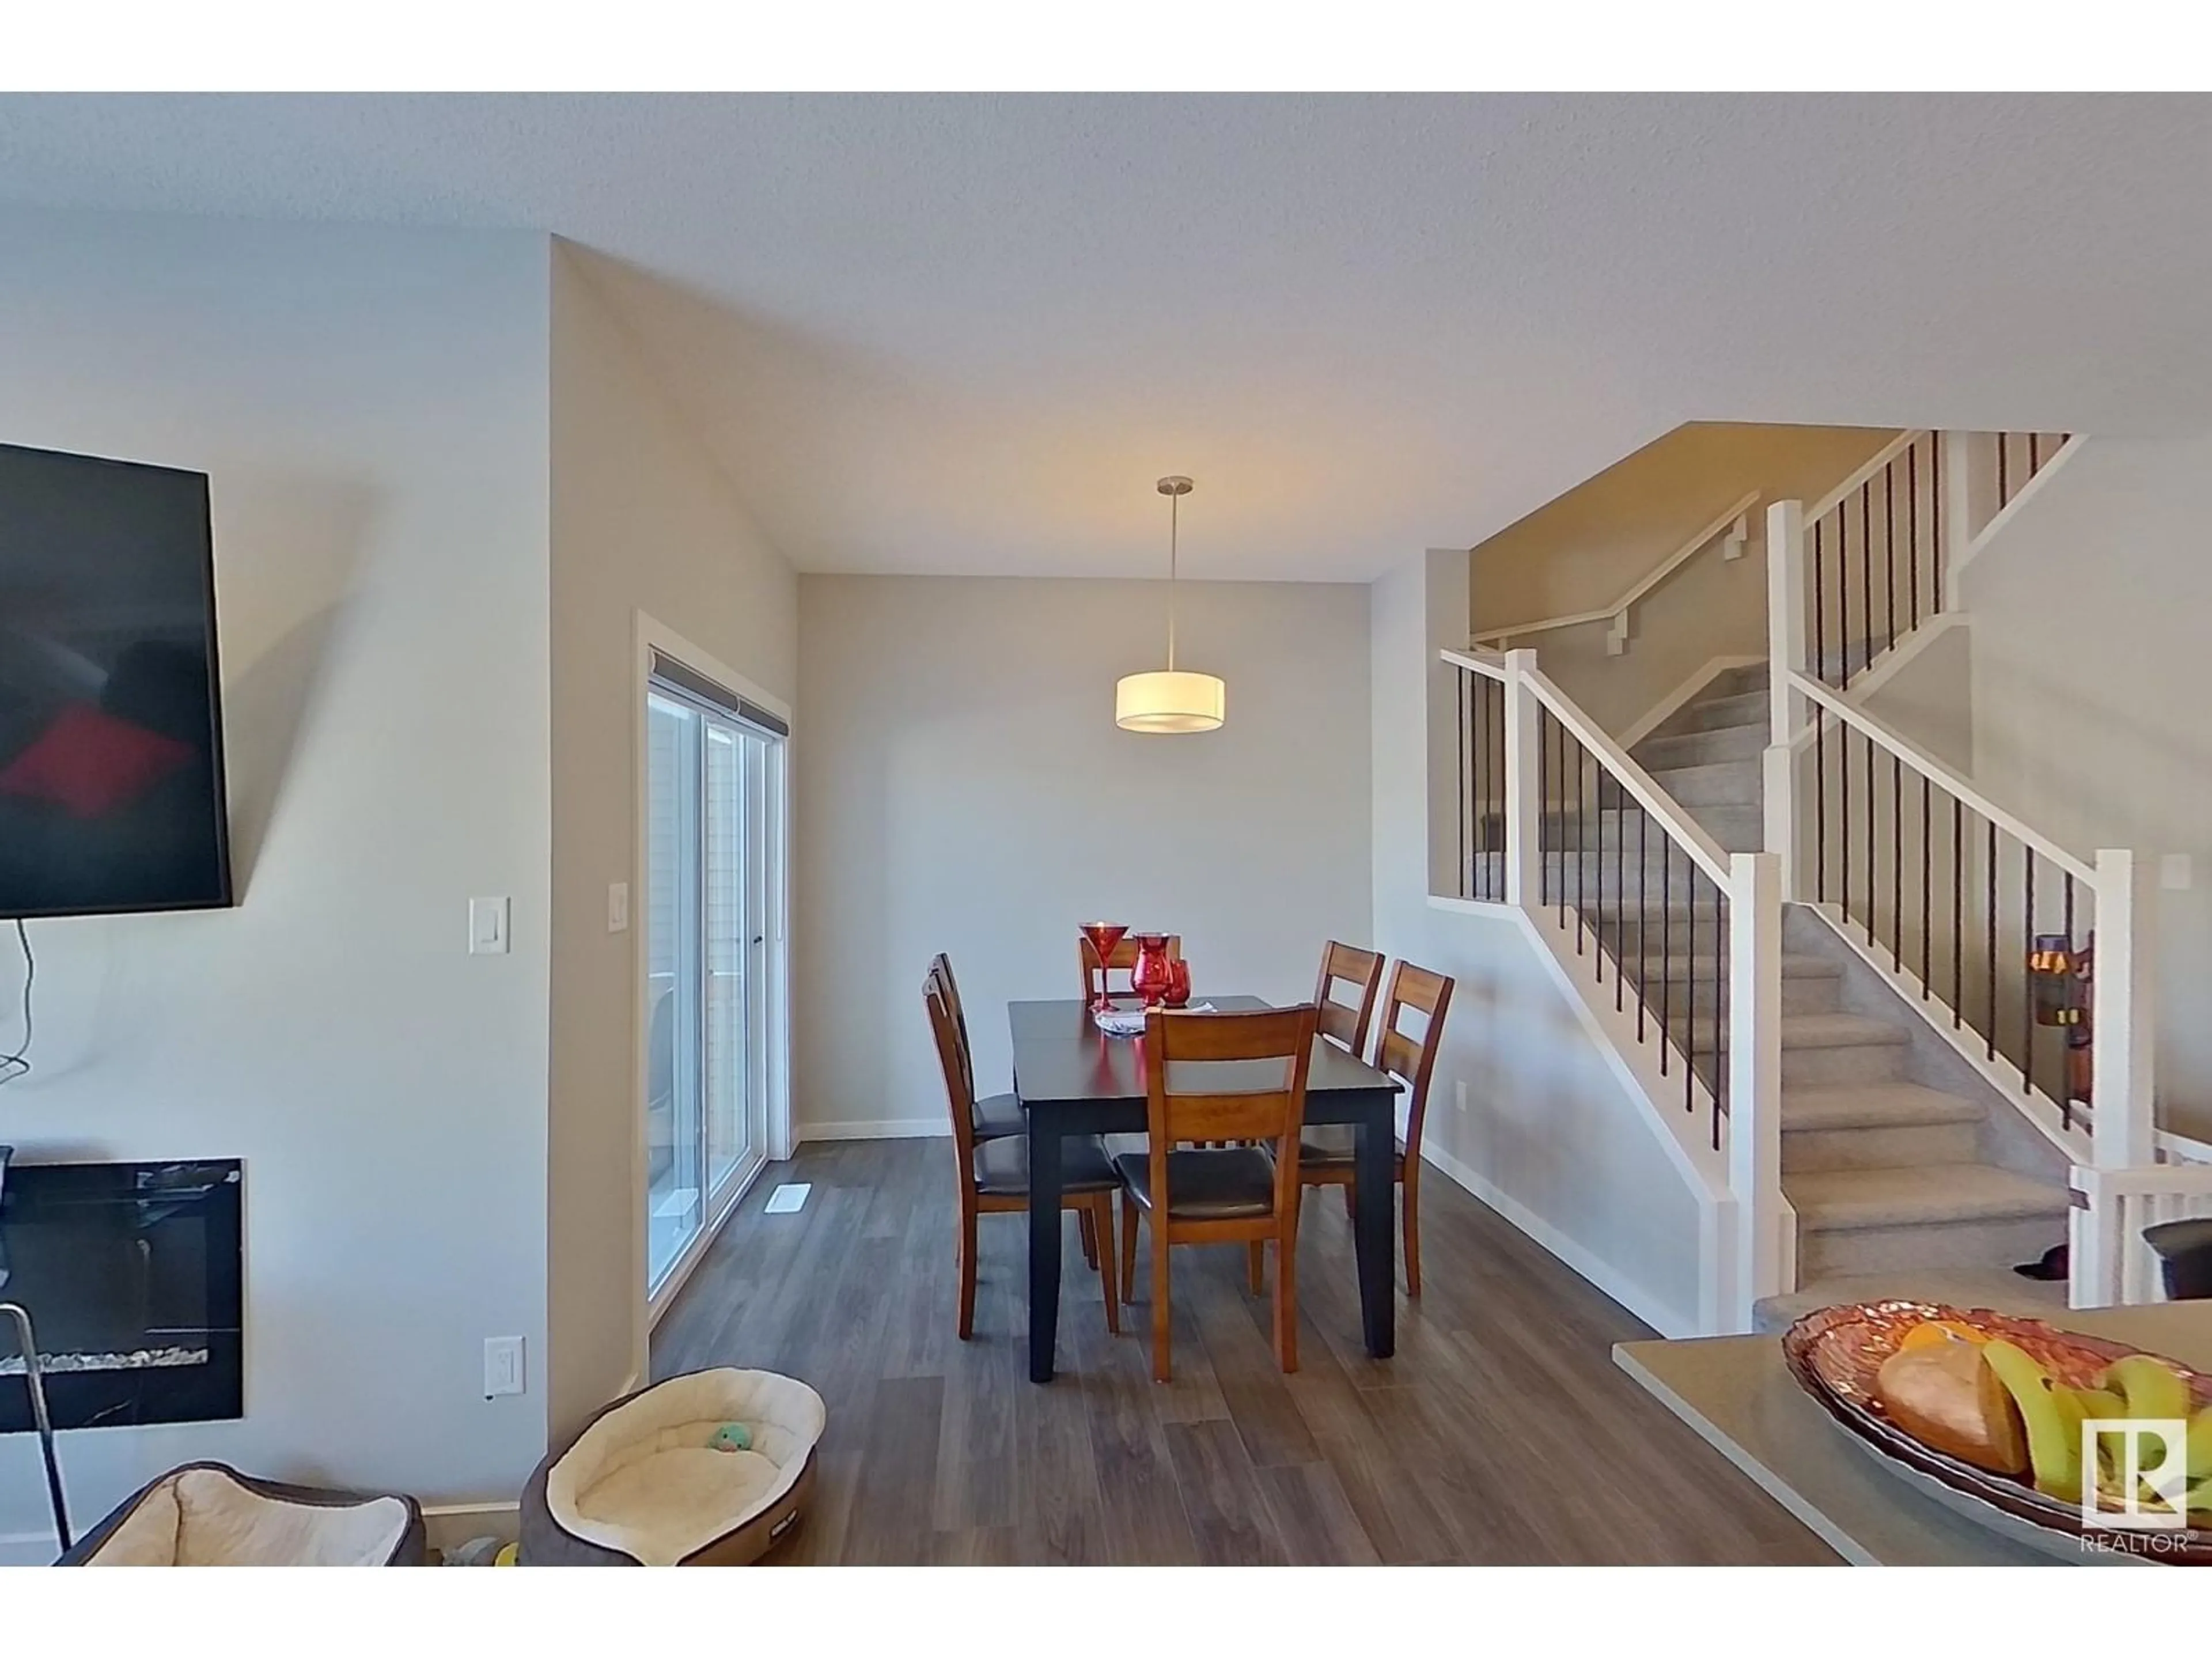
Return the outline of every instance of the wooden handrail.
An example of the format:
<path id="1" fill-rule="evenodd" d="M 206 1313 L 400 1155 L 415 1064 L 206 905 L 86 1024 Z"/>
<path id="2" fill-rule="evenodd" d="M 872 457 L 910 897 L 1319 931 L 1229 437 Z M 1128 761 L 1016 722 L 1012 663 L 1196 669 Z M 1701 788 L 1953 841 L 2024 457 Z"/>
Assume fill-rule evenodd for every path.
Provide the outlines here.
<path id="1" fill-rule="evenodd" d="M 1788 675 L 1790 689 L 1820 706 L 1992 824 L 2096 891 L 2100 886 L 2095 867 L 2039 833 L 1979 793 L 1972 786 L 1863 709 L 1844 699 L 1829 687 L 1799 672 Z"/>
<path id="2" fill-rule="evenodd" d="M 1486 629 L 1473 635 L 1477 642 L 1504 642 L 1510 638 L 1606 620 L 1625 620 L 1627 612 L 1683 564 L 1725 532 L 1745 520 L 1761 497 L 1755 489 L 1739 499 L 1635 583 L 1617 602 L 1604 607 L 1507 627 Z"/>
<path id="3" fill-rule="evenodd" d="M 1916 443 L 1931 434 L 1927 429 L 1903 431 L 1857 469 L 1841 483 L 1805 510 L 1804 522 L 1810 526 L 1885 469 Z"/>
<path id="4" fill-rule="evenodd" d="M 1668 795 L 1614 740 L 1599 728 L 1540 671 L 1531 669 L 1524 678 L 1528 689 L 1560 723 L 1691 858 L 1724 894 L 1732 890 L 1733 882 L 1729 855 Z"/>

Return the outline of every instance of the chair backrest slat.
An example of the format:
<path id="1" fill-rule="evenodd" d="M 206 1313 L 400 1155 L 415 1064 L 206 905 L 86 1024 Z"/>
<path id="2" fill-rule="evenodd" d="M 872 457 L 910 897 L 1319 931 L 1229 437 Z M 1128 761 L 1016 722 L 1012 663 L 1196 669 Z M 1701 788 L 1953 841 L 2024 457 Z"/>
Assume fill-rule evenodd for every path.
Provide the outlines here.
<path id="1" fill-rule="evenodd" d="M 937 988 L 946 1006 L 956 1031 L 962 1069 L 969 1096 L 974 1097 L 975 1089 L 972 1049 L 962 1003 L 948 955 L 940 952 L 931 959 L 924 993 L 933 984 Z"/>
<path id="2" fill-rule="evenodd" d="M 1444 1024 L 1455 982 L 1450 978 L 1400 960 L 1392 971 L 1376 1048 L 1376 1066 L 1406 1080 L 1410 1089 L 1406 1139 L 1407 1159 L 1416 1158 L 1432 1076 L 1440 1049 Z M 1425 1027 L 1417 1039 L 1401 1029 L 1401 1018 L 1408 1009 L 1425 1017 Z"/>
<path id="3" fill-rule="evenodd" d="M 1314 1000 L 1318 1011 L 1317 1027 L 1321 1034 L 1334 1040 L 1355 1055 L 1364 1054 L 1384 963 L 1382 955 L 1333 940 L 1325 945 Z M 1352 1002 L 1337 1001 L 1332 993 L 1340 981 L 1357 987 L 1357 1000 Z"/>

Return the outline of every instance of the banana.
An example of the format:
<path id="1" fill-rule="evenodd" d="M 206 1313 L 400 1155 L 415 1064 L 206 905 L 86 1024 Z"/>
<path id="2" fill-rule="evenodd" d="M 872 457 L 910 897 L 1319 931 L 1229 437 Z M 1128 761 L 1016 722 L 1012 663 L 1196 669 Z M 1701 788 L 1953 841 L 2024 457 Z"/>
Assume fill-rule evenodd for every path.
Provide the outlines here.
<path id="1" fill-rule="evenodd" d="M 2212 1482 L 2212 1405 L 2199 1410 L 2190 1420 L 2187 1431 L 2186 1474 L 2194 1481 Z"/>
<path id="2" fill-rule="evenodd" d="M 2082 1472 L 2080 1461 L 2081 1425 L 2086 1411 L 2071 1389 L 2056 1385 L 2045 1369 L 2014 1343 L 1994 1339 L 1982 1349 L 1985 1360 L 2012 1396 L 2027 1431 L 2031 1465 L 2037 1490 L 2056 1498 L 2078 1503 L 2081 1492 Z"/>
<path id="3" fill-rule="evenodd" d="M 2117 1390 L 2125 1396 L 2128 1418 L 2166 1419 L 2187 1419 L 2193 1403 L 2187 1383 L 2168 1364 L 2148 1354 L 2133 1354 L 2112 1363 L 2105 1373 L 2100 1386 L 2108 1390 Z"/>

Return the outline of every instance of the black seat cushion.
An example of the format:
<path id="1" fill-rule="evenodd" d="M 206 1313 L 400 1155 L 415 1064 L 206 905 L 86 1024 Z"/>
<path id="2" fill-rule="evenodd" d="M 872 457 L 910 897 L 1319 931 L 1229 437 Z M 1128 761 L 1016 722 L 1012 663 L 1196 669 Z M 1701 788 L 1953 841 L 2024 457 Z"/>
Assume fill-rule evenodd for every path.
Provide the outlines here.
<path id="1" fill-rule="evenodd" d="M 1019 1097 L 1011 1092 L 978 1098 L 974 1102 L 972 1115 L 975 1136 L 979 1141 L 1026 1134 L 1027 1125 Z"/>
<path id="2" fill-rule="evenodd" d="M 1001 1137 L 979 1144 L 974 1150 L 974 1165 L 978 1191 L 991 1196 L 1023 1196 L 1030 1190 L 1027 1139 L 1023 1137 Z M 1062 1142 L 1062 1186 L 1064 1193 L 1084 1194 L 1115 1190 L 1121 1183 L 1099 1139 L 1096 1136 L 1072 1137 Z"/>
<path id="3" fill-rule="evenodd" d="M 1273 1212 L 1274 1170 L 1272 1158 L 1254 1147 L 1240 1147 L 1224 1150 L 1177 1150 L 1168 1153 L 1169 1215 L 1178 1220 L 1209 1220 L 1265 1217 Z M 1124 1153 L 1114 1164 L 1137 1202 L 1149 1210 L 1154 1206 L 1149 1158 L 1146 1155 Z"/>
<path id="4" fill-rule="evenodd" d="M 1352 1125 L 1307 1125 L 1301 1136 L 1299 1154 L 1301 1167 L 1350 1166 L 1356 1161 L 1356 1131 Z M 1402 1164 L 1405 1145 L 1401 1141 L 1396 1142 L 1397 1160 Z"/>

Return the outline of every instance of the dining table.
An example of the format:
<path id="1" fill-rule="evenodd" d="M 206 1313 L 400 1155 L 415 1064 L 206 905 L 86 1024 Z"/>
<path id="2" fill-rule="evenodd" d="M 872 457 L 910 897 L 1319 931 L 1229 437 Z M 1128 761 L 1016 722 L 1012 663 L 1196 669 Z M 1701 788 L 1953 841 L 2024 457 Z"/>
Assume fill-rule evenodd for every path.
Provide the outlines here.
<path id="1" fill-rule="evenodd" d="M 1069 1137 L 1146 1132 L 1148 1091 L 1143 1038 L 1110 1036 L 1098 1027 L 1085 1000 L 1070 1000 L 1011 1001 L 1013 1082 L 1026 1121 L 1029 1169 L 1029 1338 L 1030 1380 L 1042 1384 L 1053 1379 L 1062 1268 L 1062 1146 Z M 1364 1347 L 1374 1358 L 1388 1358 L 1395 1350 L 1395 1202 L 1397 1079 L 1317 1036 L 1309 1070 L 1304 1121 L 1310 1125 L 1350 1125 L 1355 1131 L 1354 1240 Z M 1206 1006 L 1219 1013 L 1261 1010 L 1273 1006 L 1255 996 L 1207 997 Z M 1207 1062 L 1210 1073 L 1254 1067 L 1253 1087 L 1267 1086 L 1257 1072 L 1271 1066 L 1277 1087 L 1285 1062 Z M 1218 1086 L 1234 1089 L 1236 1079 L 1219 1075 Z"/>

